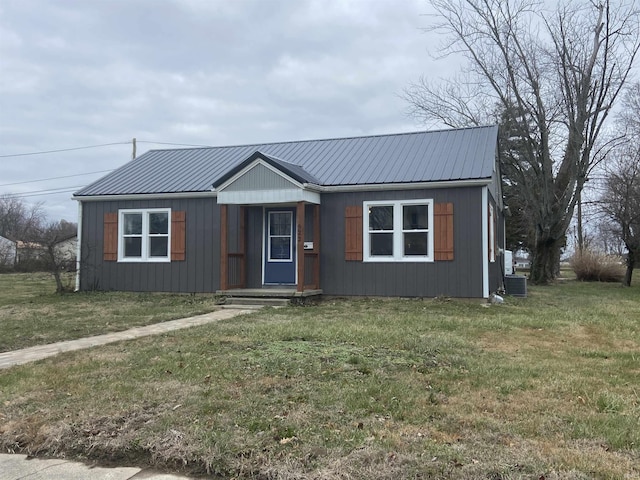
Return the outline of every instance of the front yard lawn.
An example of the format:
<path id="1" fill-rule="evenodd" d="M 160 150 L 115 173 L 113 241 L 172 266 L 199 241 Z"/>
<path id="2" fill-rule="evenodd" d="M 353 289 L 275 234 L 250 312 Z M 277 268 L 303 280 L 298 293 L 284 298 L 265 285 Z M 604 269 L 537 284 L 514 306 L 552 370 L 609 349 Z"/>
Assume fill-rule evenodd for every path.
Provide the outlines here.
<path id="1" fill-rule="evenodd" d="M 628 290 L 612 284 L 589 284 L 567 281 L 552 287 L 530 288 L 528 299 L 507 299 L 504 305 L 485 306 L 477 302 L 437 300 L 328 300 L 317 306 L 271 309 L 198 328 L 71 353 L 0 372 L 0 447 L 6 451 L 152 466 L 191 473 L 206 473 L 223 478 L 291 479 L 295 478 L 344 479 L 452 478 L 457 479 L 625 479 L 640 478 L 640 297 L 637 284 Z M 118 302 L 111 307 L 126 310 Z"/>
<path id="2" fill-rule="evenodd" d="M 106 333 L 209 312 L 216 309 L 216 298 L 212 295 L 179 295 L 112 292 L 92 292 L 55 294 L 55 284 L 51 275 L 44 273 L 0 274 L 0 352 Z"/>

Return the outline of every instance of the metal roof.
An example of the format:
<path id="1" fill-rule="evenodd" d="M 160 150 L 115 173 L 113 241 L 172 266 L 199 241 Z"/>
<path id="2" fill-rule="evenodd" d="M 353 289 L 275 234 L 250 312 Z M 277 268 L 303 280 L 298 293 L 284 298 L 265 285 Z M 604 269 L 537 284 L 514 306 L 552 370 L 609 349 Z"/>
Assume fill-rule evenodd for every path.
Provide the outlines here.
<path id="1" fill-rule="evenodd" d="M 181 149 L 151 150 L 75 193 L 78 196 L 197 192 L 208 191 L 257 152 L 269 158 L 272 163 L 322 186 L 381 184 L 482 179 L 492 177 L 497 148 L 498 126 L 486 126 L 469 128 L 333 139 L 296 141 L 235 146 Z"/>

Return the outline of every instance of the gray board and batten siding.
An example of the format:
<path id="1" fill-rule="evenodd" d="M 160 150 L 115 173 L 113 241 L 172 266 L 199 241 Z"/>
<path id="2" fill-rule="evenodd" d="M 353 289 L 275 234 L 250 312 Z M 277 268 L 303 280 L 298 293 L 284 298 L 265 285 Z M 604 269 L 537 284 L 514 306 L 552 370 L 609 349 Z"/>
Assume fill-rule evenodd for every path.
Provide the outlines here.
<path id="1" fill-rule="evenodd" d="M 441 295 L 455 297 L 482 297 L 482 265 L 481 210 L 481 187 L 459 187 L 461 188 L 323 194 L 321 207 L 321 287 L 327 295 L 433 297 Z M 152 200 L 133 200 L 94 202 L 85 202 L 83 209 L 83 262 L 81 276 L 81 289 L 198 293 L 213 293 L 220 289 L 220 216 L 216 198 Z M 450 202 L 454 204 L 454 261 L 380 263 L 345 261 L 345 207 L 352 205 L 361 205 L 363 201 L 432 198 L 435 203 Z M 103 214 L 127 208 L 168 208 L 186 211 L 186 261 L 158 263 L 103 262 Z M 263 207 L 248 207 L 246 227 L 247 250 L 247 288 L 258 288 L 262 286 Z M 232 251 L 239 243 L 239 206 L 229 206 L 229 244 Z M 312 213 L 308 210 L 306 216 L 305 241 L 313 240 Z"/>
<path id="2" fill-rule="evenodd" d="M 482 251 L 482 187 L 461 187 L 457 188 L 399 191 L 384 191 L 323 194 L 321 209 L 321 255 L 322 261 L 321 286 L 325 294 L 334 295 L 432 297 L 440 296 L 463 297 L 482 297 Z M 450 202 L 454 204 L 454 261 L 416 262 L 377 262 L 345 261 L 345 226 L 344 217 L 345 207 L 352 205 L 362 205 L 363 201 L 381 200 L 416 199 L 421 198 L 433 199 L 435 204 Z"/>
<path id="3" fill-rule="evenodd" d="M 120 200 L 88 202 L 83 202 L 82 237 L 81 285 L 80 290 L 103 290 L 194 293 L 201 292 L 214 292 L 219 288 L 220 280 L 219 260 L 220 256 L 220 219 L 219 208 L 214 197 L 192 199 Z M 186 252 L 185 261 L 159 262 L 146 263 L 107 261 L 103 261 L 104 214 L 132 208 L 170 208 L 176 211 L 186 211 Z"/>

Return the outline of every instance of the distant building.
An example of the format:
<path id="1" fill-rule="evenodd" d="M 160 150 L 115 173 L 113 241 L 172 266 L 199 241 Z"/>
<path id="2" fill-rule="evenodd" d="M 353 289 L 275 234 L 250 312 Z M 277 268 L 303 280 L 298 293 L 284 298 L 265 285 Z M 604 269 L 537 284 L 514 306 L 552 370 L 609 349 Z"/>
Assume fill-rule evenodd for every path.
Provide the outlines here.
<path id="1" fill-rule="evenodd" d="M 17 257 L 17 246 L 16 242 L 6 237 L 0 236 L 0 266 L 5 267 L 12 267 L 15 265 Z"/>
<path id="2" fill-rule="evenodd" d="M 516 269 L 529 269 L 530 267 L 530 260 L 528 257 L 516 256 L 515 259 L 515 263 Z"/>

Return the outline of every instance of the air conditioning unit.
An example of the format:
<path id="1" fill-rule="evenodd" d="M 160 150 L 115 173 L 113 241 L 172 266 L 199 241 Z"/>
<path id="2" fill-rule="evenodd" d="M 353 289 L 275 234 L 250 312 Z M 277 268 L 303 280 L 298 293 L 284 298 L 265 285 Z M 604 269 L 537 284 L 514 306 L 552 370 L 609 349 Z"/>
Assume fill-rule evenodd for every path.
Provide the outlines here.
<path id="1" fill-rule="evenodd" d="M 504 278 L 505 290 L 507 294 L 516 297 L 527 297 L 527 277 L 520 275 L 506 275 Z"/>
<path id="2" fill-rule="evenodd" d="M 504 274 L 507 275 L 512 275 L 514 274 L 513 263 L 513 252 L 509 250 L 504 250 L 503 260 L 504 262 Z"/>

